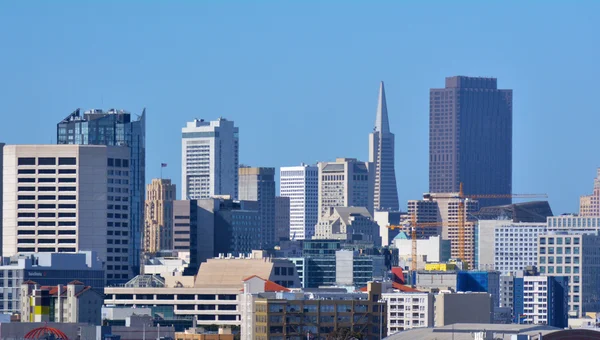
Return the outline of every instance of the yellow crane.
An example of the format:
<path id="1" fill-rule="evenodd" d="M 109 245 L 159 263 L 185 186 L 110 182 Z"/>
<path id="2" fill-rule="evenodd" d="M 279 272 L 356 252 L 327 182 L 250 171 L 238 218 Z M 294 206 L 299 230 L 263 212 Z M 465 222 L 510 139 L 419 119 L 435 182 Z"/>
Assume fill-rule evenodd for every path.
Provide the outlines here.
<path id="1" fill-rule="evenodd" d="M 419 227 L 425 227 L 434 226 L 443 227 L 456 226 L 458 230 L 458 256 L 460 260 L 465 260 L 465 224 L 467 220 L 466 216 L 465 199 L 488 199 L 511 198 L 531 198 L 542 197 L 547 198 L 547 194 L 491 194 L 469 195 L 465 195 L 463 189 L 463 183 L 460 183 L 459 188 L 459 192 L 456 194 L 440 195 L 436 194 L 434 198 L 449 199 L 459 199 L 458 206 L 458 222 L 454 223 L 442 224 L 442 222 L 433 222 L 417 223 L 415 213 L 411 214 L 411 220 L 408 222 L 411 227 L 412 251 L 412 257 L 411 270 L 417 270 L 417 236 L 416 229 Z M 387 227 L 393 229 L 405 227 L 408 225 L 391 225 Z"/>

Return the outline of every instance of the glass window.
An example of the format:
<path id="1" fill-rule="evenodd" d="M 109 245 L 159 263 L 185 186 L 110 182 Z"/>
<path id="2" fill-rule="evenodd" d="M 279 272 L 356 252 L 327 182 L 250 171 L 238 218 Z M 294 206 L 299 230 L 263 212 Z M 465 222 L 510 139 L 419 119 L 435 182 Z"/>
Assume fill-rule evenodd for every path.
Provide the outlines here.
<path id="1" fill-rule="evenodd" d="M 59 165 L 76 165 L 76 158 L 72 157 L 60 157 L 59 160 Z"/>

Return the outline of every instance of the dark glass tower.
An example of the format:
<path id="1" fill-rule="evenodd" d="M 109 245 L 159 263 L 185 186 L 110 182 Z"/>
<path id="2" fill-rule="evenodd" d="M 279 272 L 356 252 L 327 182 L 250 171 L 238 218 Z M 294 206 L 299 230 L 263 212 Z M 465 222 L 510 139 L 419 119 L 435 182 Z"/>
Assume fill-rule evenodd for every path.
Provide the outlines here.
<path id="1" fill-rule="evenodd" d="M 139 272 L 141 247 L 142 243 L 141 239 L 144 221 L 143 217 L 145 198 L 145 108 L 137 120 L 131 121 L 131 113 L 121 110 L 110 109 L 106 112 L 97 109 L 86 111 L 82 116 L 79 108 L 57 124 L 57 144 L 125 146 L 130 148 L 131 158 L 129 169 L 130 217 L 130 234 L 132 238 L 129 249 L 128 260 L 135 276 Z"/>
<path id="2" fill-rule="evenodd" d="M 458 192 L 460 182 L 464 185 L 465 195 L 486 194 L 510 194 L 512 190 L 512 90 L 498 90 L 496 78 L 488 78 L 457 76 L 446 78 L 445 89 L 430 89 L 429 178 L 429 191 L 433 193 Z M 500 199 L 479 199 L 480 207 L 495 205 L 510 204 L 511 198 Z"/>

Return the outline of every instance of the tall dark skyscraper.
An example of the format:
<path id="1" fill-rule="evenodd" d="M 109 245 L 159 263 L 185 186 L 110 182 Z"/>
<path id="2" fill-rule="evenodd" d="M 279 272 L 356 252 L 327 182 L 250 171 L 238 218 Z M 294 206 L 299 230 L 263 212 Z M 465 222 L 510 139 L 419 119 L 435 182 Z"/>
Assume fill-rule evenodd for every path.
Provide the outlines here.
<path id="1" fill-rule="evenodd" d="M 373 131 L 369 136 L 369 162 L 373 162 L 375 171 L 374 198 L 374 210 L 399 211 L 398 193 L 396 183 L 394 158 L 395 154 L 395 138 L 394 134 L 390 132 L 385 91 L 383 81 L 380 85 L 375 125 Z"/>
<path id="2" fill-rule="evenodd" d="M 129 180 L 128 187 L 122 190 L 128 190 L 131 198 L 129 204 L 118 204 L 123 207 L 128 207 L 130 218 L 129 228 L 131 237 L 129 254 L 113 254 L 119 257 L 127 256 L 134 274 L 139 273 L 140 257 L 142 242 L 142 233 L 144 222 L 145 192 L 145 109 L 136 120 L 131 120 L 131 113 L 121 110 L 111 109 L 107 111 L 96 109 L 85 111 L 82 116 L 79 108 L 57 124 L 57 144 L 95 145 L 122 146 L 130 148 Z"/>
<path id="3" fill-rule="evenodd" d="M 433 193 L 459 192 L 459 183 L 463 183 L 465 194 L 512 194 L 512 90 L 498 90 L 496 78 L 489 78 L 456 76 L 446 78 L 445 88 L 437 89 L 430 89 L 429 178 L 429 191 Z M 510 204 L 511 198 L 503 199 L 479 199 L 480 207 L 493 205 Z"/>

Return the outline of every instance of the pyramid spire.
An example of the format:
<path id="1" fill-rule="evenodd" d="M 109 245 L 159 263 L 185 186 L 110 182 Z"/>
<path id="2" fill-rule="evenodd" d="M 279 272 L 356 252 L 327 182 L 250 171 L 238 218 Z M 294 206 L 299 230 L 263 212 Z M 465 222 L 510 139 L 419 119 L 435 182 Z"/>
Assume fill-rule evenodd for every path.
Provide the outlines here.
<path id="1" fill-rule="evenodd" d="M 384 82 L 381 80 L 378 100 L 377 115 L 376 113 L 375 131 L 386 133 L 390 133 L 389 126 L 386 99 L 385 95 Z"/>

